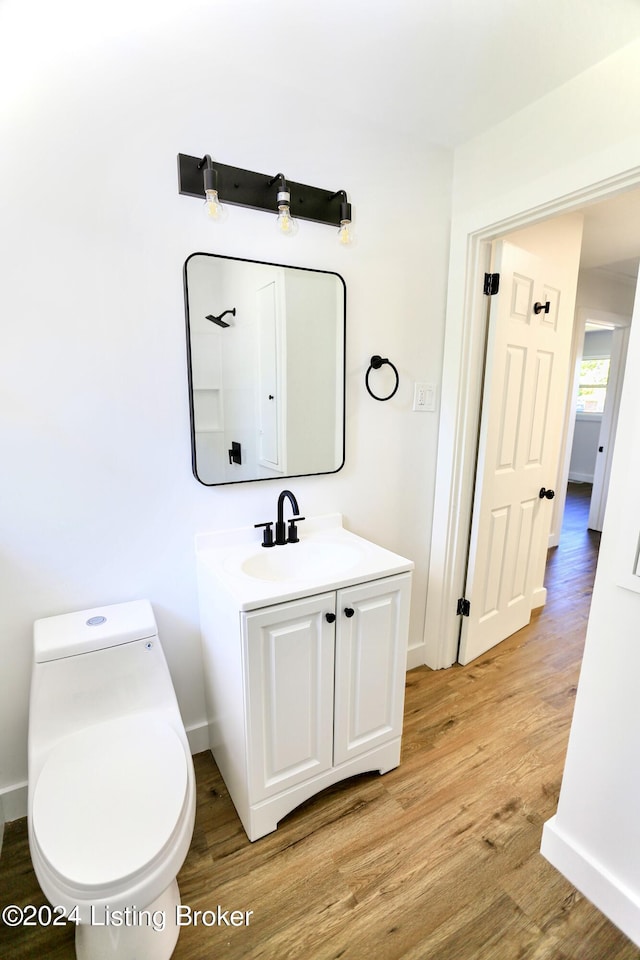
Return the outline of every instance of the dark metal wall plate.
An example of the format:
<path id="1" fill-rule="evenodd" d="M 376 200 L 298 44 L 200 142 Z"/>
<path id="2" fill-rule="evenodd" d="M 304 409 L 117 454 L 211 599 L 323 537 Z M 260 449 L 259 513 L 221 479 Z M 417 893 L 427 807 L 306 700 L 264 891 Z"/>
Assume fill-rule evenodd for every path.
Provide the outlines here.
<path id="1" fill-rule="evenodd" d="M 277 213 L 276 197 L 278 188 L 277 183 L 269 184 L 275 175 L 262 174 L 226 165 L 213 161 L 213 165 L 217 172 L 218 195 L 221 202 Z M 291 215 L 296 218 L 340 226 L 341 203 L 344 199 L 341 191 L 335 192 L 298 183 L 287 179 L 287 184 L 291 197 Z M 178 154 L 179 194 L 204 199 L 204 190 L 202 158 Z"/>

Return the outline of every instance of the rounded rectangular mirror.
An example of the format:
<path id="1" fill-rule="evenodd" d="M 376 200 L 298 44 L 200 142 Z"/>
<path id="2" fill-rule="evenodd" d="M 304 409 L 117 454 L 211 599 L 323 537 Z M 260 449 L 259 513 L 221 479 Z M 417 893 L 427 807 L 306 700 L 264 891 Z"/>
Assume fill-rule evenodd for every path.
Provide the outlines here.
<path id="1" fill-rule="evenodd" d="M 194 252 L 184 263 L 184 277 L 193 473 L 202 484 L 211 485 L 337 472 L 344 464 L 346 287 L 343 278 L 335 273 Z"/>

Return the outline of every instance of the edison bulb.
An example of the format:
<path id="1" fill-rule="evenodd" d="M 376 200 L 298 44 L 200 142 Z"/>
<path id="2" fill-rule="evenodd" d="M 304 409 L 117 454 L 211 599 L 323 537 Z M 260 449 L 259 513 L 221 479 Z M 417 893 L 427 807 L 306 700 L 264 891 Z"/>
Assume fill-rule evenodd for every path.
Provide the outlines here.
<path id="1" fill-rule="evenodd" d="M 351 220 L 341 220 L 338 232 L 338 242 L 341 247 L 350 247 L 356 245 L 356 236 L 353 230 L 353 225 Z"/>
<path id="2" fill-rule="evenodd" d="M 218 198 L 217 190 L 213 189 L 207 189 L 205 192 L 205 198 L 204 207 L 207 217 L 214 220 L 220 220 L 223 214 L 223 208 Z"/>
<path id="3" fill-rule="evenodd" d="M 343 246 L 350 245 L 353 240 L 351 220 L 341 220 L 338 235 L 339 244 Z"/>
<path id="4" fill-rule="evenodd" d="M 291 236 L 296 232 L 297 226 L 296 221 L 291 217 L 289 205 L 283 204 L 278 206 L 277 226 L 281 233 L 286 236 Z"/>

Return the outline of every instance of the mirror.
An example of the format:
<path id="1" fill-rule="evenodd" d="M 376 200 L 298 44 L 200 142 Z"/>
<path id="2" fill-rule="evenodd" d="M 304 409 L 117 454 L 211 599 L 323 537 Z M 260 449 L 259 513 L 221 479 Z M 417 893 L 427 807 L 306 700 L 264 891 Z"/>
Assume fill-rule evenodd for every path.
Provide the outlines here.
<path id="1" fill-rule="evenodd" d="M 195 252 L 185 261 L 184 272 L 193 473 L 202 484 L 211 485 L 337 472 L 344 464 L 344 429 L 346 288 L 343 279 L 336 273 L 259 262 Z"/>

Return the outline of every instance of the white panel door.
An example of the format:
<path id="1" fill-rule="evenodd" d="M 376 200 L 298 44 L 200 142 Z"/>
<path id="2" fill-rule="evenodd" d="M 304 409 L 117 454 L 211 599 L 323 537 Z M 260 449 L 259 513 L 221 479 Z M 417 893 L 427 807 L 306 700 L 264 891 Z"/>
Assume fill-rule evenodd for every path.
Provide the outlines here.
<path id="1" fill-rule="evenodd" d="M 335 715 L 334 764 L 339 764 L 400 736 L 402 731 L 411 575 L 406 574 L 338 591 L 336 615 Z"/>
<path id="2" fill-rule="evenodd" d="M 466 592 L 471 614 L 462 620 L 459 662 L 467 663 L 528 623 L 531 615 L 536 561 L 546 548 L 552 517 L 553 502 L 539 495 L 542 488 L 553 490 L 557 475 L 573 320 L 560 323 L 559 311 L 561 292 L 553 277 L 553 265 L 507 242 L 497 243 L 494 269 L 500 274 L 500 292 L 491 299 L 485 385 Z"/>
<path id="3" fill-rule="evenodd" d="M 278 293 L 276 281 L 271 281 L 257 291 L 258 327 L 258 406 L 260 427 L 258 441 L 259 460 L 262 465 L 282 470 L 282 455 L 280 429 L 280 389 L 281 371 L 279 367 L 280 354 L 278 339 Z"/>
<path id="4" fill-rule="evenodd" d="M 247 677 L 249 765 L 250 794 L 254 803 L 331 768 L 333 760 L 333 699 L 335 628 L 326 618 L 327 613 L 334 615 L 336 594 L 331 593 L 267 608 L 243 615 Z"/>

